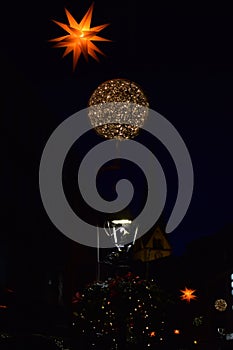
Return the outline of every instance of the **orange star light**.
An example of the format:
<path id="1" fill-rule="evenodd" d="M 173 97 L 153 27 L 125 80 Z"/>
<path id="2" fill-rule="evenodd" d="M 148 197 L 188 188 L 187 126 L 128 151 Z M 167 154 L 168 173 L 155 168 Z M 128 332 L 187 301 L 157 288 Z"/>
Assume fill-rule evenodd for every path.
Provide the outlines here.
<path id="1" fill-rule="evenodd" d="M 193 299 L 194 300 L 198 297 L 192 293 L 194 293 L 197 290 L 189 289 L 186 287 L 185 286 L 185 290 L 180 290 L 182 293 L 181 298 L 180 296 L 181 300 L 187 300 L 185 301 L 189 302 Z"/>
<path id="2" fill-rule="evenodd" d="M 112 41 L 98 36 L 96 34 L 109 25 L 110 24 L 105 24 L 90 28 L 94 4 L 93 2 L 92 4 L 82 19 L 80 23 L 76 21 L 66 8 L 65 9 L 66 14 L 69 24 L 64 24 L 60 22 L 53 20 L 55 23 L 65 30 L 69 34 L 64 36 L 49 40 L 49 41 L 58 43 L 53 46 L 59 48 L 65 48 L 64 57 L 68 54 L 73 51 L 73 70 L 74 70 L 82 52 L 87 62 L 89 55 L 99 62 L 99 59 L 95 52 L 97 52 L 103 55 L 105 54 L 91 41 Z"/>

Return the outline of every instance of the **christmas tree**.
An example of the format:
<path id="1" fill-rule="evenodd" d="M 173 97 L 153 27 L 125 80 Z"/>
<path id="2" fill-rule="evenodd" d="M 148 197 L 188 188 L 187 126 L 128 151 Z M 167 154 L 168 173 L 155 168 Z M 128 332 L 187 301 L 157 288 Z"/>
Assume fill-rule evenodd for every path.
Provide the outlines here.
<path id="1" fill-rule="evenodd" d="M 81 292 L 77 292 L 73 299 L 73 312 L 74 320 L 73 325 L 77 338 L 83 339 L 86 348 L 97 348 L 116 349 L 147 348 L 164 339 L 166 331 L 166 314 L 170 306 L 174 302 L 170 295 L 163 291 L 153 279 L 147 280 L 129 272 L 125 275 L 118 275 L 113 278 L 109 278 L 105 281 L 95 281 L 86 286 Z"/>

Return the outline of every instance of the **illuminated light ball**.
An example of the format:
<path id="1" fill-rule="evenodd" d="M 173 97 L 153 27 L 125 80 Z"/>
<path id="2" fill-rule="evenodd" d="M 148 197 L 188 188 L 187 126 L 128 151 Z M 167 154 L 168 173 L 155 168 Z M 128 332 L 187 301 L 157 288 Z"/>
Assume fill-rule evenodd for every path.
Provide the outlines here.
<path id="1" fill-rule="evenodd" d="M 225 311 L 227 307 L 227 302 L 223 299 L 217 299 L 214 304 L 216 310 L 221 311 Z"/>
<path id="2" fill-rule="evenodd" d="M 140 129 L 143 125 L 148 115 L 149 104 L 148 100 L 141 87 L 136 83 L 126 79 L 112 79 L 105 82 L 98 86 L 91 96 L 88 102 L 88 116 L 95 131 L 101 136 L 108 139 L 117 139 L 121 140 L 133 138 L 138 135 Z"/>

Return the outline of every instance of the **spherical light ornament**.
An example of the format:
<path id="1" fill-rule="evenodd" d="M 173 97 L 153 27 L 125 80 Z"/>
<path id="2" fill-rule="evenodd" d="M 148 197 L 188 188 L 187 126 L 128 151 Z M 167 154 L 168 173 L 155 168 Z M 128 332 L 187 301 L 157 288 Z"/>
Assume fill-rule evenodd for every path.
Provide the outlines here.
<path id="1" fill-rule="evenodd" d="M 140 127 L 142 127 L 148 114 L 149 104 L 147 98 L 139 85 L 127 79 L 113 79 L 105 82 L 98 86 L 91 96 L 88 102 L 88 115 L 92 125 L 96 132 L 103 137 L 109 139 L 126 139 L 133 138 L 139 133 Z"/>
<path id="2" fill-rule="evenodd" d="M 216 310 L 221 311 L 225 311 L 227 307 L 227 302 L 223 299 L 217 299 L 215 302 L 214 307 L 215 305 Z"/>

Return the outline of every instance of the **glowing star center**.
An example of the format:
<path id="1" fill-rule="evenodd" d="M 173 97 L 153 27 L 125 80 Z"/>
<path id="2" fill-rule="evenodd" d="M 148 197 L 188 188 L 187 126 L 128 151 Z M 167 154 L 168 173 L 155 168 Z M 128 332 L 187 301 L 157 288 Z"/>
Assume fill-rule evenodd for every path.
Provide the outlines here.
<path id="1" fill-rule="evenodd" d="M 77 22 L 69 12 L 66 8 L 65 10 L 69 24 L 60 23 L 59 21 L 54 21 L 55 23 L 65 30 L 69 34 L 54 39 L 48 40 L 57 43 L 53 47 L 60 48 L 65 48 L 64 52 L 63 57 L 67 55 L 68 53 L 73 52 L 73 70 L 74 70 L 82 52 L 87 62 L 89 55 L 97 61 L 100 61 L 96 53 L 104 55 L 104 54 L 92 41 L 111 41 L 111 40 L 103 38 L 97 35 L 104 28 L 110 24 L 105 24 L 101 25 L 91 28 L 90 26 L 92 15 L 94 3 L 92 4 L 82 19 L 80 23 Z"/>

